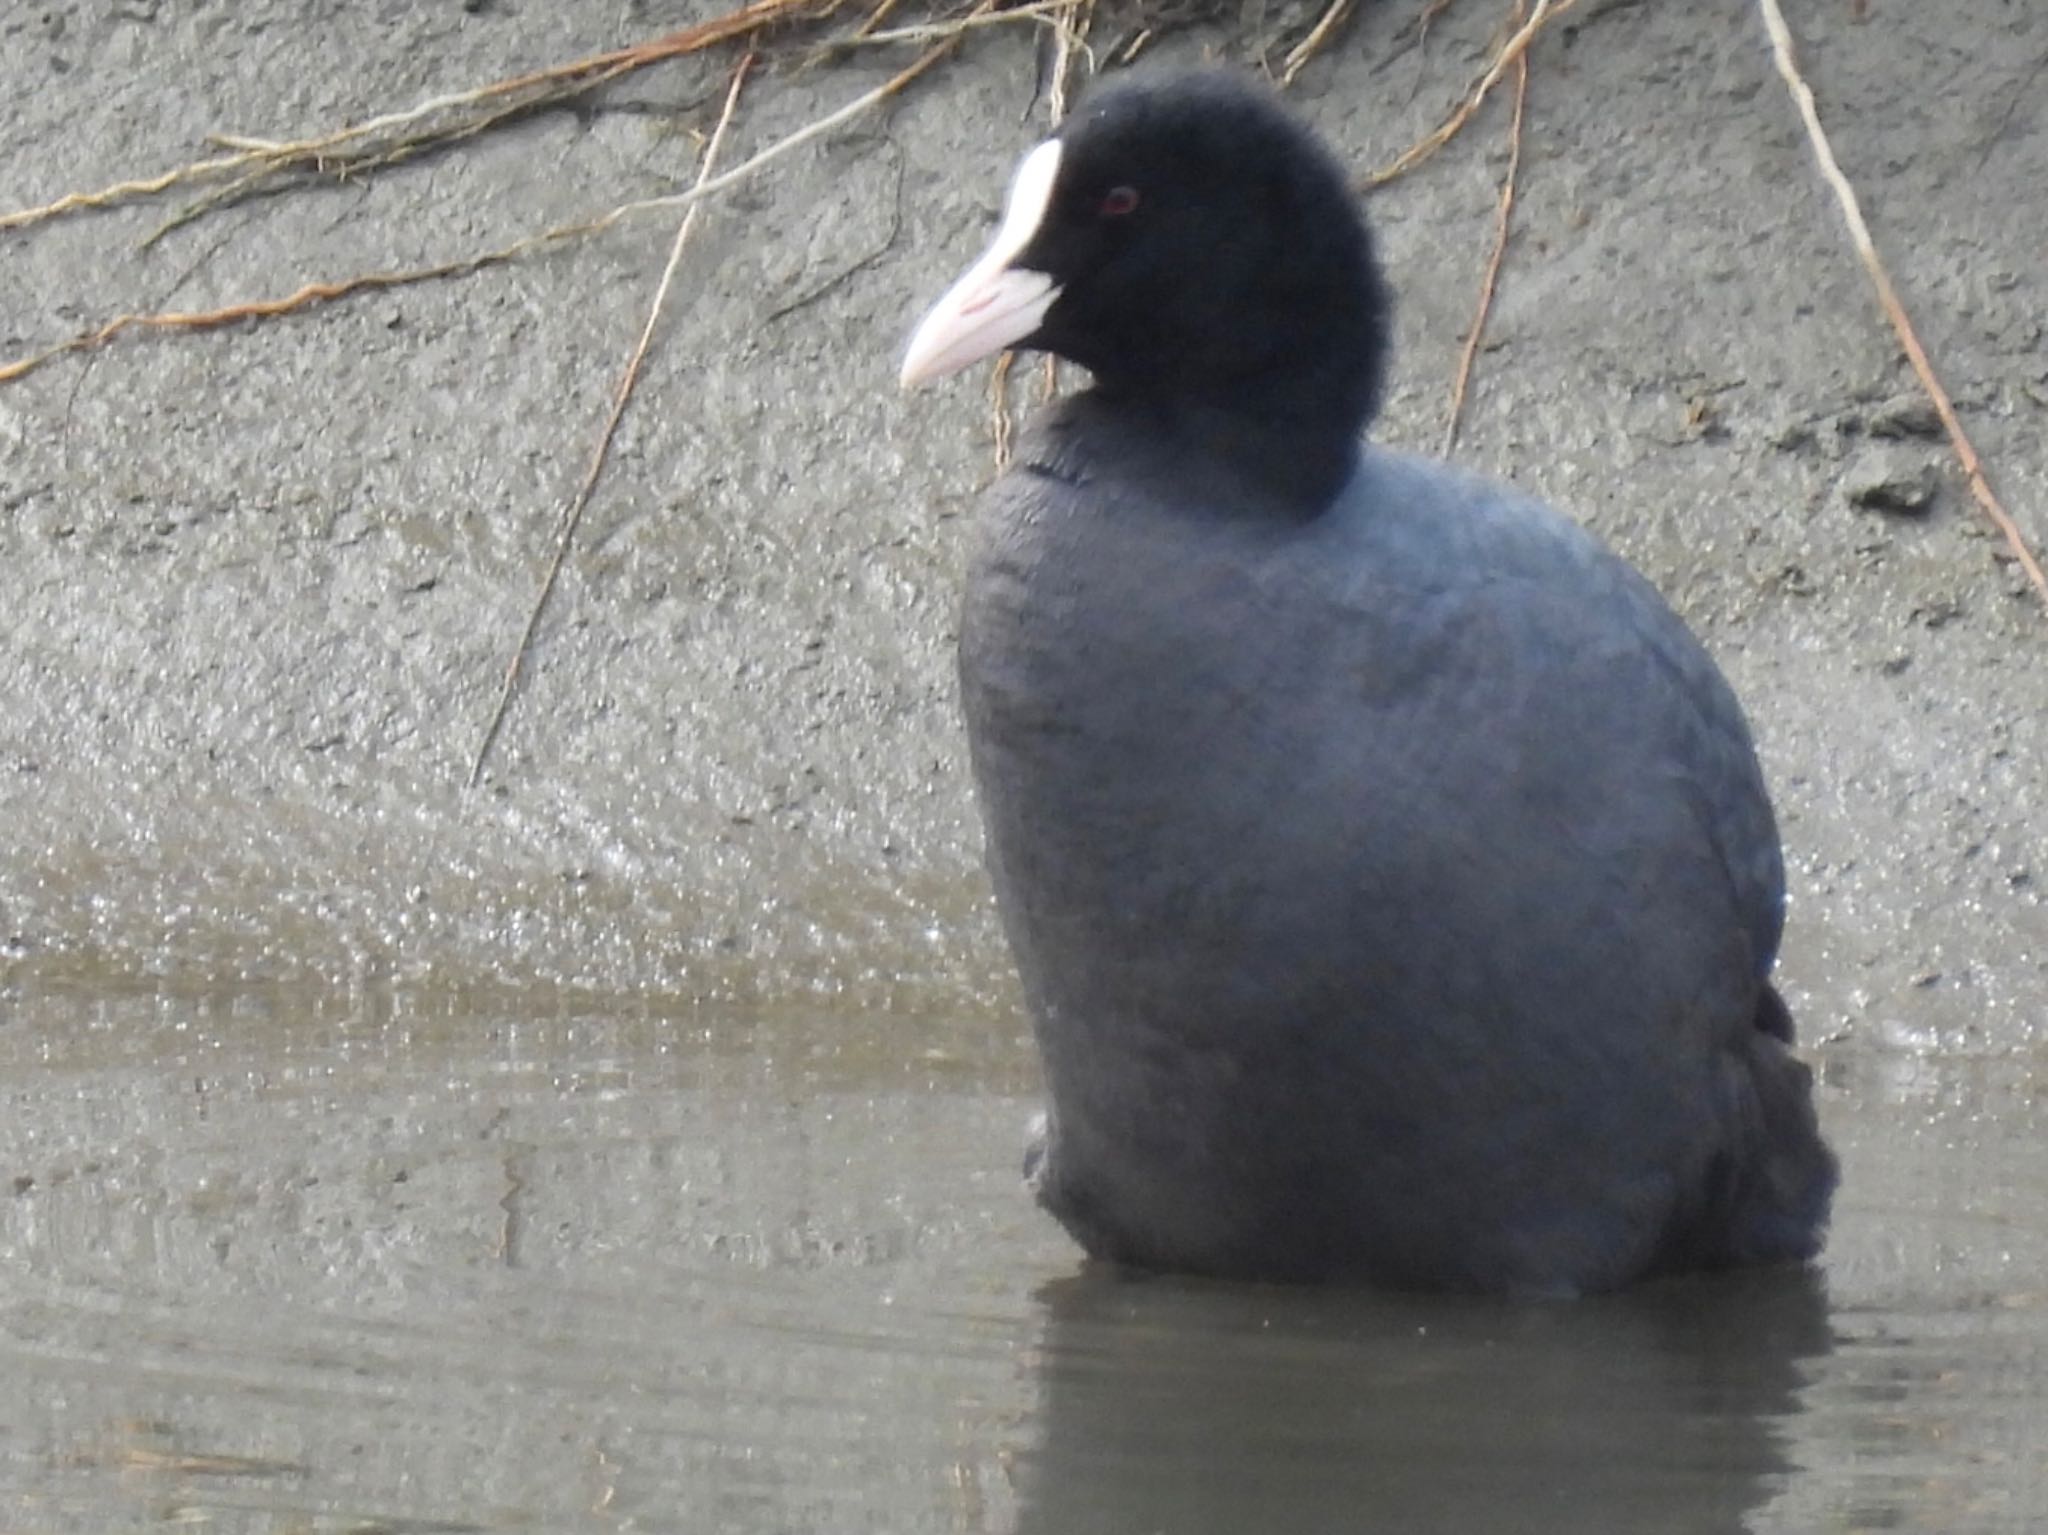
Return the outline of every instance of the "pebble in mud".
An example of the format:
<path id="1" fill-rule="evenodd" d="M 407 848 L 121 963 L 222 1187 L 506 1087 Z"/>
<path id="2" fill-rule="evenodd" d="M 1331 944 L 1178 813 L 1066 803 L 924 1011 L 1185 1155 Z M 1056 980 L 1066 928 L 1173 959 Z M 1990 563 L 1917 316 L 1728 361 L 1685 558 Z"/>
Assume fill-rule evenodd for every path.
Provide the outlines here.
<path id="1" fill-rule="evenodd" d="M 1921 454 L 1909 450 L 1873 446 L 1856 455 L 1844 473 L 1841 486 L 1850 504 L 1860 509 L 1905 516 L 1921 516 L 1930 510 L 1937 498 L 1940 484 L 1939 470 Z"/>

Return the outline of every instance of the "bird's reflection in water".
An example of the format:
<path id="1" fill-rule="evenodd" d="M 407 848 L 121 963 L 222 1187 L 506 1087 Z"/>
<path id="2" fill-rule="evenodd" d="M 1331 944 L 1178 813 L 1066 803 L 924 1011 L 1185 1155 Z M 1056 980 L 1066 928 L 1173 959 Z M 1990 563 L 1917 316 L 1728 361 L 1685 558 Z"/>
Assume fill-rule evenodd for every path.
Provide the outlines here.
<path id="1" fill-rule="evenodd" d="M 1600 1531 L 1736 1535 L 1792 1468 L 1784 1453 L 1783 1420 L 1798 1411 L 1805 1362 L 1831 1346 L 1824 1288 L 1811 1271 L 1784 1269 L 1667 1282 L 1576 1303 L 1514 1303 L 1205 1284 L 1092 1270 L 1042 1289 L 1041 1438 L 1018 1466 L 1019 1530 L 1054 1535 L 1376 1531 L 1600 1535 Z"/>

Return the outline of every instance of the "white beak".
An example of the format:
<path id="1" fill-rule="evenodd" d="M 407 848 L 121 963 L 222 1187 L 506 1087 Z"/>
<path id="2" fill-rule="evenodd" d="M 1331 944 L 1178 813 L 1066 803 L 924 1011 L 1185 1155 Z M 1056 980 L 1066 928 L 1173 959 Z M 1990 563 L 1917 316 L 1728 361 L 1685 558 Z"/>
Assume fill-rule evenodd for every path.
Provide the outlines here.
<path id="1" fill-rule="evenodd" d="M 1010 265 L 1036 234 L 1049 207 L 1062 147 L 1056 139 L 1040 145 L 1024 158 L 1012 182 L 1003 221 L 986 252 L 951 286 L 919 324 L 907 347 L 900 382 L 906 388 L 945 377 L 1034 333 L 1060 292 L 1051 275 Z"/>

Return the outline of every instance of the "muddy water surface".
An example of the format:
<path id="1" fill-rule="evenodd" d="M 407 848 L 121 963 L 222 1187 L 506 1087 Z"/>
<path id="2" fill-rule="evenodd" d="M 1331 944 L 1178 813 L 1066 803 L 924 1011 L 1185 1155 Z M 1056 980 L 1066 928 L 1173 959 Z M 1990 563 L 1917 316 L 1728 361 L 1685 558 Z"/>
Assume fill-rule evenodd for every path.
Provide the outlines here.
<path id="1" fill-rule="evenodd" d="M 1454 1303 L 1117 1278 L 1081 1270 L 1065 1239 L 1030 1207 L 1014 1175 L 1033 1073 L 1014 1019 L 801 1009 L 666 1013 L 653 1006 L 438 997 L 365 988 L 353 995 L 16 994 L 0 1030 L 0 1528 L 98 1532 L 178 1526 L 231 1531 L 644 1530 L 736 1531 L 1951 1530 L 2036 1531 L 2048 1515 L 2048 1174 L 2039 1155 L 2048 1109 L 2025 1060 L 1823 1054 L 1824 1108 L 1850 1177 L 1826 1271 L 1671 1285 L 1575 1306 Z"/>

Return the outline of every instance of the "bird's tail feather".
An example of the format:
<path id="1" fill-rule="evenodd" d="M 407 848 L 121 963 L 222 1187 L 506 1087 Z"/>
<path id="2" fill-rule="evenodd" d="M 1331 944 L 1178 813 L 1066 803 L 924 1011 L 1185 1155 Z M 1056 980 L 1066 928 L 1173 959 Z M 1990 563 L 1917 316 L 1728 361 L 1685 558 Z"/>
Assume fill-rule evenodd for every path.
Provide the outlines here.
<path id="1" fill-rule="evenodd" d="M 1821 1136 L 1813 1101 L 1811 1069 L 1793 1054 L 1794 1026 L 1782 998 L 1767 984 L 1759 995 L 1753 1027 L 1727 1062 L 1730 1138 L 1709 1169 L 1701 1196 L 1670 1234 L 1660 1269 L 1712 1268 L 1806 1261 L 1816 1256 L 1823 1245 L 1832 1199 L 1839 1177 L 1837 1161 Z"/>

